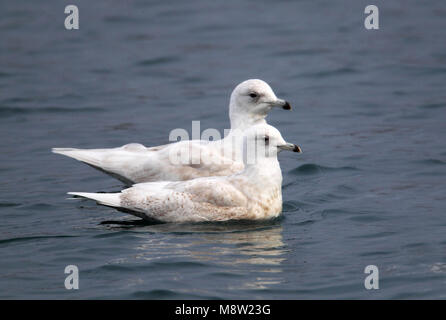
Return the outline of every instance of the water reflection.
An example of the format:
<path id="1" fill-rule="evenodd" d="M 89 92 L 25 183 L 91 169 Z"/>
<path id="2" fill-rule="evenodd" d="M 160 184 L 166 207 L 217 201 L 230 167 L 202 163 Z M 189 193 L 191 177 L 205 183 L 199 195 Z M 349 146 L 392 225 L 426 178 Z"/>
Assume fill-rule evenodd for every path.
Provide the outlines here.
<path id="1" fill-rule="evenodd" d="M 282 227 L 279 221 L 266 224 L 239 223 L 221 224 L 195 224 L 187 225 L 165 224 L 146 226 L 137 228 L 137 237 L 141 239 L 136 248 L 138 252 L 132 259 L 154 262 L 186 264 L 185 263 L 197 263 L 210 267 L 212 276 L 243 275 L 244 281 L 236 284 L 230 283 L 231 289 L 263 289 L 282 282 L 281 274 L 283 271 L 281 266 L 285 259 L 287 248 L 283 242 Z"/>

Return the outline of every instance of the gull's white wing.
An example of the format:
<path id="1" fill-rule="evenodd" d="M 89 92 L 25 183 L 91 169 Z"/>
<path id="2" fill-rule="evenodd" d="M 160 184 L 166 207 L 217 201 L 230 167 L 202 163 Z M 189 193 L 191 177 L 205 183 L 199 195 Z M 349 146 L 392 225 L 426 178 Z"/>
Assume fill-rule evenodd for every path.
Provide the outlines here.
<path id="1" fill-rule="evenodd" d="M 129 185 L 136 183 L 155 181 L 179 181 L 210 176 L 223 176 L 235 173 L 243 169 L 242 163 L 223 156 L 222 149 L 211 143 L 198 140 L 184 141 L 156 147 L 147 148 L 140 144 L 133 143 L 118 148 L 104 149 L 88 149 L 54 148 L 53 152 L 67 156 L 83 162 L 120 180 Z"/>
<path id="2" fill-rule="evenodd" d="M 194 221 L 222 221 L 234 219 L 244 219 L 247 212 L 248 201 L 244 194 L 233 185 L 224 177 L 207 177 L 181 182 L 166 182 L 144 183 L 135 185 L 131 188 L 124 190 L 121 194 L 121 206 L 126 209 L 142 212 L 150 219 L 173 222 Z"/>
<path id="3" fill-rule="evenodd" d="M 247 212 L 248 201 L 244 194 L 223 177 L 210 177 L 181 182 L 154 182 L 137 184 L 130 188 L 124 190 L 120 193 L 107 194 L 101 193 L 90 193 L 70 192 L 70 194 L 94 200 L 100 204 L 125 210 L 139 217 L 150 220 L 154 219 L 166 222 L 182 222 L 221 221 L 241 219 L 249 219 Z"/>
<path id="4" fill-rule="evenodd" d="M 140 144 L 132 143 L 118 148 L 90 149 L 64 148 L 53 148 L 52 152 L 70 157 L 87 164 L 116 178 L 130 185 L 134 182 L 132 178 L 132 173 L 135 172 L 141 168 L 141 162 L 145 160 L 148 155 L 147 148 Z"/>

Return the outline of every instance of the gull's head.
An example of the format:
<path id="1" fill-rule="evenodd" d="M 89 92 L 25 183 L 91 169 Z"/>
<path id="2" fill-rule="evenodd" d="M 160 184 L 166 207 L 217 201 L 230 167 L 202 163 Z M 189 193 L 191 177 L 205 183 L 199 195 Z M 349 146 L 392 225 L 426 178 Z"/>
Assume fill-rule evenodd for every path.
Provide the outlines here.
<path id="1" fill-rule="evenodd" d="M 248 122 L 251 124 L 264 119 L 272 108 L 276 107 L 287 110 L 291 110 L 291 105 L 285 100 L 277 98 L 270 86 L 264 81 L 257 79 L 251 79 L 243 82 L 236 86 L 231 95 L 230 102 L 230 109 L 231 125 L 239 125 Z"/>
<path id="2" fill-rule="evenodd" d="M 244 154 L 245 162 L 253 164 L 260 158 L 265 158 L 276 157 L 279 152 L 283 150 L 301 153 L 302 151 L 298 145 L 292 143 L 286 142 L 279 131 L 272 126 L 266 124 L 254 126 L 245 132 Z"/>

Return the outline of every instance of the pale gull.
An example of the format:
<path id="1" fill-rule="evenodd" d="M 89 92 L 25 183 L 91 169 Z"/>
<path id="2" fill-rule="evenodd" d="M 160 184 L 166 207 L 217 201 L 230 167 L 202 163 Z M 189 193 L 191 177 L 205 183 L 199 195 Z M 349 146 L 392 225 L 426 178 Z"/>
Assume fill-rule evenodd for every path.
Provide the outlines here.
<path id="1" fill-rule="evenodd" d="M 280 215 L 282 208 L 282 174 L 276 154 L 281 150 L 287 150 L 297 152 L 302 152 L 298 146 L 284 141 L 279 131 L 270 125 L 259 125 L 245 131 L 244 148 L 244 154 L 245 168 L 240 172 L 229 176 L 209 177 L 203 177 L 185 181 L 165 181 L 141 183 L 117 193 L 93 193 L 71 192 L 69 194 L 94 200 L 103 205 L 120 209 L 146 220 L 158 220 L 164 222 L 191 222 L 241 220 L 262 220 L 274 218 Z M 263 150 L 255 153 L 254 161 L 248 161 L 246 154 L 246 145 L 255 146 L 255 150 Z"/>
<path id="2" fill-rule="evenodd" d="M 146 147 L 141 144 L 135 143 L 128 144 L 118 148 L 98 149 L 53 148 L 53 152 L 67 156 L 83 162 L 120 180 L 129 185 L 136 183 L 165 180 L 174 181 L 188 180 L 199 177 L 212 176 L 223 176 L 233 174 L 243 169 L 243 163 L 236 152 L 240 149 L 238 136 L 243 135 L 243 131 L 252 126 L 266 123 L 265 119 L 269 111 L 274 107 L 279 107 L 286 110 L 292 109 L 287 101 L 277 98 L 270 86 L 264 80 L 252 79 L 243 82 L 236 86 L 231 95 L 229 106 L 229 113 L 231 128 L 230 132 L 224 139 L 215 141 L 193 140 L 187 140 L 154 147 Z M 185 161 L 177 162 L 171 160 L 171 154 L 181 154 L 186 149 L 192 156 Z M 196 158 L 198 154 L 198 162 Z"/>

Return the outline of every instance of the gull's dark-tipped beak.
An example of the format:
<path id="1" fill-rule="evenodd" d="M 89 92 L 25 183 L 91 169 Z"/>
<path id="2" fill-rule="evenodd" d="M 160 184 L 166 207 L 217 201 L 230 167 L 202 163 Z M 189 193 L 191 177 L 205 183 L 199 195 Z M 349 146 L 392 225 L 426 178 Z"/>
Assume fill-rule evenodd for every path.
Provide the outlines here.
<path id="1" fill-rule="evenodd" d="M 282 107 L 284 110 L 291 110 L 292 108 L 289 102 L 287 101 L 285 101 Z"/>
<path id="2" fill-rule="evenodd" d="M 302 153 L 302 149 L 297 145 L 290 143 L 286 143 L 285 145 L 281 145 L 277 147 L 280 149 L 290 151 L 301 153 Z"/>
<path id="3" fill-rule="evenodd" d="M 289 102 L 281 99 L 278 99 L 274 101 L 269 104 L 274 107 L 279 107 L 285 110 L 291 110 L 292 108 Z"/>
<path id="4" fill-rule="evenodd" d="M 297 145 L 294 145 L 293 152 L 295 152 L 302 153 L 302 152 L 301 148 Z"/>

